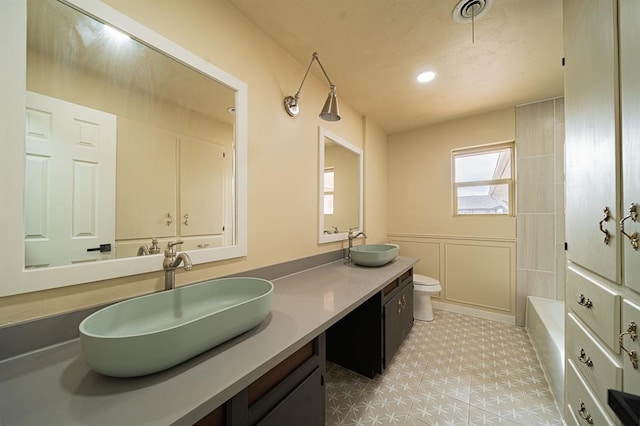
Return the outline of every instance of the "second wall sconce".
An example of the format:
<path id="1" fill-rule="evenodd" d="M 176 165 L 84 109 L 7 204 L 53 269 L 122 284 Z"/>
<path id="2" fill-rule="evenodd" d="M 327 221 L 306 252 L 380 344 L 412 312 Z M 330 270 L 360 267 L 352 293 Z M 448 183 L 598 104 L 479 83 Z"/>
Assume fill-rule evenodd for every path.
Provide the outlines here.
<path id="1" fill-rule="evenodd" d="M 299 114 L 299 105 L 298 103 L 301 90 L 311 67 L 314 61 L 317 61 L 321 68 L 328 82 L 329 82 L 330 92 L 324 105 L 319 115 L 320 118 L 327 121 L 337 121 L 341 119 L 339 111 L 335 89 L 335 85 L 332 83 L 325 70 L 318 58 L 317 52 L 313 52 L 312 58 L 304 76 L 301 84 L 298 90 L 294 96 L 288 96 L 284 98 L 284 106 L 285 110 L 290 116 L 295 117 Z"/>

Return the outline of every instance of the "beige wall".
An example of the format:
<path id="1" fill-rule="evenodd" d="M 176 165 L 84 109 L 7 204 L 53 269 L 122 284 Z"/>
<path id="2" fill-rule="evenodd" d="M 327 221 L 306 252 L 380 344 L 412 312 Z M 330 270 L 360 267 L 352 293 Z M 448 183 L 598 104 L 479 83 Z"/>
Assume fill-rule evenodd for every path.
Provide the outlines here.
<path id="1" fill-rule="evenodd" d="M 448 122 L 411 132 L 390 135 L 388 151 L 389 160 L 389 233 L 407 233 L 487 237 L 515 238 L 515 217 L 456 217 L 452 216 L 451 159 L 451 151 L 455 149 L 498 142 L 511 141 L 515 140 L 515 118 L 514 107 L 503 110 Z"/>
<path id="2" fill-rule="evenodd" d="M 368 243 L 380 243 L 387 242 L 388 214 L 387 206 L 388 188 L 387 138 L 383 130 L 373 121 L 367 117 L 363 117 L 363 125 L 365 134 L 364 157 L 364 224 Z"/>
<path id="3" fill-rule="evenodd" d="M 400 255 L 420 257 L 416 272 L 440 279 L 443 289 L 439 298 L 442 302 L 511 317 L 515 316 L 515 293 L 516 289 L 515 252 L 516 222 L 514 216 L 486 217 L 452 216 L 451 151 L 454 149 L 515 140 L 515 108 L 502 110 L 452 121 L 414 131 L 389 136 L 388 151 L 389 200 L 388 215 L 389 240 L 400 245 Z"/>
<path id="4" fill-rule="evenodd" d="M 318 125 L 324 126 L 334 133 L 358 146 L 365 147 L 366 231 L 369 236 L 368 242 L 380 242 L 386 240 L 386 170 L 378 171 L 386 162 L 386 136 L 378 127 L 341 100 L 341 122 L 329 123 L 319 120 L 318 114 L 328 93 L 324 81 L 311 76 L 304 85 L 300 116 L 295 119 L 288 117 L 281 106 L 283 97 L 295 93 L 307 65 L 295 61 L 223 0 L 136 0 L 105 0 L 112 6 L 247 83 L 249 96 L 248 167 L 248 257 L 198 266 L 191 271 L 177 273 L 176 280 L 179 285 L 313 255 L 342 248 L 342 243 L 317 245 L 317 199 Z M 148 274 L 9 297 L 0 298 L 0 325 L 96 305 L 162 289 L 162 272 Z M 340 64 L 323 63 L 329 72 Z"/>

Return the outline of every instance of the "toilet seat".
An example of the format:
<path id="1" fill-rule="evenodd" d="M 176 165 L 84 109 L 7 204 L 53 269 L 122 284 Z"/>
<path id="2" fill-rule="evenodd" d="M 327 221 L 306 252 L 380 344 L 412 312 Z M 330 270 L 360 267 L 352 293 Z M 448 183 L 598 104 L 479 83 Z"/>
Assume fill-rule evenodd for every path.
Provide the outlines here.
<path id="1" fill-rule="evenodd" d="M 427 276 L 419 274 L 414 274 L 414 290 L 422 292 L 427 292 L 436 293 L 442 290 L 441 284 L 437 279 Z"/>

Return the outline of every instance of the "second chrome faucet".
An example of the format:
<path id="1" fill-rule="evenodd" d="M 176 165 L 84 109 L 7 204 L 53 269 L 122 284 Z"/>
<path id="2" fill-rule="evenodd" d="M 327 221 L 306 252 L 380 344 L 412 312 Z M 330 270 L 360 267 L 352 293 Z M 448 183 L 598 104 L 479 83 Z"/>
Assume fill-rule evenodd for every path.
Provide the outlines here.
<path id="1" fill-rule="evenodd" d="M 172 241 L 168 243 L 164 258 L 163 265 L 165 280 L 165 290 L 169 290 L 175 288 L 175 269 L 182 264 L 185 271 L 188 271 L 192 269 L 192 263 L 190 258 L 187 253 L 183 252 L 177 253 L 175 247 L 175 246 L 183 243 L 183 241 Z"/>
<path id="2" fill-rule="evenodd" d="M 347 260 L 351 260 L 351 249 L 353 246 L 353 240 L 361 236 L 365 238 L 366 239 L 367 237 L 365 233 L 361 231 L 356 234 L 354 234 L 352 229 L 350 228 L 348 232 L 348 247 Z"/>

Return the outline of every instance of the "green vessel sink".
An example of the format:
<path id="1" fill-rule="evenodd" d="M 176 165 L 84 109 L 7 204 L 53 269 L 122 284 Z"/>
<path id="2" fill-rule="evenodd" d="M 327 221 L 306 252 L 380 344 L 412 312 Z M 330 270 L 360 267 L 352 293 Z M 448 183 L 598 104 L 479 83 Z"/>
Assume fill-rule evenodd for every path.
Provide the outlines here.
<path id="1" fill-rule="evenodd" d="M 126 300 L 104 308 L 87 317 L 79 326 L 81 348 L 84 359 L 93 370 L 108 376 L 121 377 L 142 376 L 163 370 L 178 364 L 247 331 L 261 323 L 272 309 L 273 284 L 266 280 L 255 278 L 226 278 L 213 280 Z"/>
<path id="2" fill-rule="evenodd" d="M 363 266 L 382 266 L 394 260 L 398 254 L 398 246 L 387 244 L 366 244 L 350 248 L 350 252 L 353 263 Z"/>

